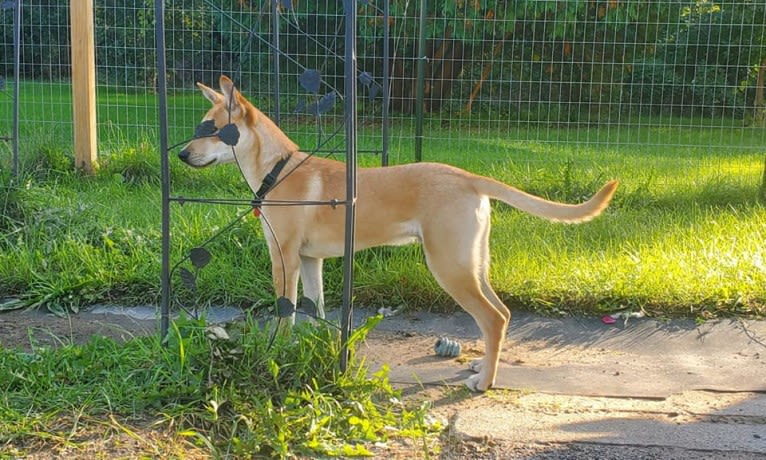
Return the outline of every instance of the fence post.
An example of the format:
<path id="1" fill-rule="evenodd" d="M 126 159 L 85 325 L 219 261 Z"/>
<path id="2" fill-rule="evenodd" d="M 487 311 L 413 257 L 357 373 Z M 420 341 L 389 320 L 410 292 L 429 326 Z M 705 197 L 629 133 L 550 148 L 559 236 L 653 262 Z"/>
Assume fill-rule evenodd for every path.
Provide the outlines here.
<path id="1" fill-rule="evenodd" d="M 348 343 L 353 326 L 353 284 L 355 243 L 356 187 L 356 176 L 357 134 L 356 130 L 357 116 L 356 94 L 357 66 L 356 46 L 357 32 L 357 9 L 356 0 L 344 0 L 345 25 L 344 68 L 345 81 L 344 88 L 344 119 L 346 138 L 346 183 L 345 228 L 343 270 L 342 307 L 341 312 L 341 340 L 340 371 L 345 372 L 347 368 L 349 357 Z"/>
<path id="2" fill-rule="evenodd" d="M 383 95 L 382 120 L 382 137 L 381 166 L 388 166 L 389 160 L 388 156 L 389 152 L 389 108 L 391 92 L 390 77 L 390 26 L 389 22 L 390 12 L 390 0 L 384 0 L 383 5 L 383 72 L 382 77 Z"/>
<path id="3" fill-rule="evenodd" d="M 95 57 L 93 0 L 70 0 L 72 81 L 73 101 L 74 145 L 75 167 L 89 173 L 93 171 L 97 157 L 96 103 L 95 80 Z"/>
<path id="4" fill-rule="evenodd" d="M 273 89 L 274 107 L 272 113 L 272 120 L 279 126 L 281 122 L 281 109 L 280 98 L 281 94 L 280 81 L 280 20 L 280 0 L 272 0 L 272 35 L 273 57 L 273 71 L 274 85 Z"/>
<path id="5" fill-rule="evenodd" d="M 15 179 L 19 174 L 19 124 L 20 94 L 20 72 L 21 38 L 21 11 L 22 7 L 21 0 L 18 0 L 15 5 L 14 14 L 13 32 L 14 52 L 14 84 L 13 107 L 12 149 L 12 174 Z"/>
<path id="6" fill-rule="evenodd" d="M 425 0 L 421 0 L 420 5 L 418 31 L 417 59 L 416 66 L 416 88 L 415 115 L 416 113 L 415 152 L 416 162 L 422 161 L 423 126 L 424 108 L 425 77 L 426 61 L 426 11 L 427 5 Z"/>

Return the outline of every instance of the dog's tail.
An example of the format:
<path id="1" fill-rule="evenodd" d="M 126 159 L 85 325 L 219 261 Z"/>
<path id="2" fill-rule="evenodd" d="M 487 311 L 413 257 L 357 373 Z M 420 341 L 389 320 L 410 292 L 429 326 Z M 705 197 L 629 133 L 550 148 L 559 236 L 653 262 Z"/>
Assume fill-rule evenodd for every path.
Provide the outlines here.
<path id="1" fill-rule="evenodd" d="M 553 221 L 568 223 L 577 223 L 589 221 L 599 215 L 609 204 L 618 186 L 618 182 L 614 180 L 607 183 L 594 195 L 588 201 L 576 205 L 554 202 L 527 193 L 489 178 L 483 178 L 477 185 L 478 190 L 490 197 L 504 202 L 524 212 Z"/>

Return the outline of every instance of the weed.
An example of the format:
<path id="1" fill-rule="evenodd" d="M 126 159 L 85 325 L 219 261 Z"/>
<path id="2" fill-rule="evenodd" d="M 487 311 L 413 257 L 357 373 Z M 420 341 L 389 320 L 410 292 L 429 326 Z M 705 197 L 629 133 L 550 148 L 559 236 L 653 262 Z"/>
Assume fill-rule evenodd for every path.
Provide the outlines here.
<path id="1" fill-rule="evenodd" d="M 148 142 L 138 142 L 137 147 L 124 145 L 112 152 L 102 163 L 100 174 L 105 175 L 110 175 L 116 182 L 131 185 L 139 185 L 146 184 L 153 185 L 158 187 L 161 181 L 161 173 L 159 157 Z"/>

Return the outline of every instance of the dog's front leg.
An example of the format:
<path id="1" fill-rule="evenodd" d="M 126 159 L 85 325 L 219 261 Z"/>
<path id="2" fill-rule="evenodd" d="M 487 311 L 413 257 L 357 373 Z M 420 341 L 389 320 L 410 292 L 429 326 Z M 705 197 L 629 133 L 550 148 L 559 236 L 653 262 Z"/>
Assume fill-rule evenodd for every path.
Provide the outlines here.
<path id="1" fill-rule="evenodd" d="M 300 261 L 297 250 L 293 250 L 284 246 L 280 248 L 276 245 L 269 244 L 272 266 L 272 278 L 276 296 L 287 298 L 295 308 L 297 304 L 297 297 L 300 265 Z M 288 333 L 295 321 L 295 311 L 280 322 L 280 333 Z"/>
<path id="2" fill-rule="evenodd" d="M 305 256 L 301 256 L 300 275 L 303 291 L 303 296 L 309 299 L 315 303 L 318 317 L 325 318 L 323 292 L 323 279 L 322 275 L 323 259 Z"/>

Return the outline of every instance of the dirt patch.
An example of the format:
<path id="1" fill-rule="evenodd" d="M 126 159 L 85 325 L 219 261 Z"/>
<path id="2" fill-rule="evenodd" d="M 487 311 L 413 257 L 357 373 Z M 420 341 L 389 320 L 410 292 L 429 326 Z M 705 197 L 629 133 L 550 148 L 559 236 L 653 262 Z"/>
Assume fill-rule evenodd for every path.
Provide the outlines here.
<path id="1" fill-rule="evenodd" d="M 109 337 L 119 341 L 125 341 L 136 336 L 142 336 L 154 333 L 158 330 L 154 321 L 137 320 L 123 315 L 103 315 L 84 312 L 76 315 L 61 317 L 51 314 L 38 311 L 19 311 L 0 313 L 0 345 L 6 348 L 23 350 L 28 352 L 37 347 L 59 346 L 69 344 L 83 344 L 95 336 Z"/>
<path id="2" fill-rule="evenodd" d="M 42 460 L 67 459 L 82 460 L 127 458 L 182 458 L 192 460 L 209 458 L 207 451 L 195 446 L 188 440 L 152 420 L 120 419 L 113 417 L 106 419 L 72 419 L 63 417 L 49 425 L 50 431 L 46 436 L 41 436 L 29 444 L 0 446 L 0 458 L 24 458 L 30 460 Z"/>

